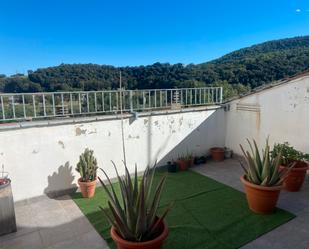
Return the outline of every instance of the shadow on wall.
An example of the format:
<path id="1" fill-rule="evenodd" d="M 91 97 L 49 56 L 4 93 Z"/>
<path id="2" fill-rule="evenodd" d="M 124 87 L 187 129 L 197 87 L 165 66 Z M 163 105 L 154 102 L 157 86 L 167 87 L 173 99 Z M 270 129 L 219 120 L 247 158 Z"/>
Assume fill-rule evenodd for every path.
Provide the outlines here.
<path id="1" fill-rule="evenodd" d="M 58 171 L 53 173 L 53 174 L 48 176 L 48 186 L 44 189 L 44 193 L 50 198 L 53 198 L 67 194 L 70 194 L 76 192 L 77 188 L 77 184 L 73 183 L 75 177 L 74 176 L 72 170 L 72 166 L 70 166 L 69 162 L 64 163 L 66 164 L 59 166 Z"/>
<path id="2" fill-rule="evenodd" d="M 188 153 L 192 154 L 195 156 L 208 156 L 210 147 L 224 147 L 225 143 L 225 134 L 224 117 L 221 112 L 221 109 L 213 113 L 207 118 L 178 144 L 161 159 L 158 163 L 159 166 L 165 165 L 168 161 L 177 160 L 181 156 L 185 155 Z"/>

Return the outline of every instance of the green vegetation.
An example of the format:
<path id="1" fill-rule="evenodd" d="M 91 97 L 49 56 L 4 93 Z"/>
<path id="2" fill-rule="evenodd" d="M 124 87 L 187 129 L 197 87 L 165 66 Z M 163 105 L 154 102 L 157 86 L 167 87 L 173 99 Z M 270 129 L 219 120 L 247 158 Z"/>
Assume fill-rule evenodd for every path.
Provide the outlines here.
<path id="1" fill-rule="evenodd" d="M 119 70 L 122 71 L 124 86 L 128 89 L 180 88 L 183 87 L 200 87 L 213 85 L 224 87 L 225 98 L 246 92 L 252 88 L 309 70 L 309 36 L 305 36 L 286 39 L 271 41 L 235 51 L 215 60 L 205 63 L 196 65 L 192 64 L 186 65 L 181 64 L 157 63 L 148 66 L 124 67 L 119 68 L 106 65 L 84 64 L 64 64 L 54 67 L 44 68 L 33 71 L 29 71 L 27 76 L 19 74 L 8 77 L 0 74 L 0 91 L 7 92 L 63 91 L 70 90 L 91 90 L 114 89 L 118 89 Z"/>
<path id="2" fill-rule="evenodd" d="M 283 181 L 289 172 L 290 171 L 280 171 L 281 155 L 281 151 L 279 150 L 277 156 L 271 156 L 271 152 L 270 147 L 268 143 L 268 138 L 264 147 L 261 154 L 259 150 L 255 140 L 253 140 L 253 144 L 247 139 L 251 151 L 245 151 L 241 144 L 240 146 L 246 161 L 247 167 L 241 165 L 244 170 L 245 174 L 245 179 L 250 182 L 257 185 L 266 186 L 272 186 L 281 185 Z"/>
<path id="3" fill-rule="evenodd" d="M 84 152 L 81 154 L 79 158 L 79 162 L 77 164 L 76 171 L 80 173 L 81 177 L 81 180 L 84 182 L 90 182 L 95 180 L 97 176 L 97 170 L 98 166 L 97 165 L 97 161 L 93 154 L 94 154 L 94 151 L 87 148 L 86 148 Z"/>
<path id="4" fill-rule="evenodd" d="M 249 209 L 244 193 L 238 191 L 232 188 L 194 172 L 190 171 L 168 174 L 167 178 L 159 207 L 159 214 L 164 212 L 169 203 L 174 202 L 174 206 L 169 213 L 166 218 L 170 233 L 164 244 L 164 248 L 173 249 L 227 249 L 238 248 L 268 232 L 282 224 L 294 218 L 294 215 L 283 210 L 278 209 L 272 214 L 266 216 L 253 214 Z M 109 198 L 102 188 L 97 188 L 95 196 L 91 199 L 86 199 L 82 198 L 80 193 L 73 194 L 73 198 L 82 211 L 99 233 L 107 242 L 111 249 L 117 248 L 110 236 L 110 224 L 98 206 L 101 206 L 109 211 L 107 202 Z M 154 184 L 158 184 L 165 173 L 156 173 L 154 180 Z M 120 187 L 118 183 L 114 183 L 116 194 L 120 194 Z"/>
<path id="5" fill-rule="evenodd" d="M 108 186 L 98 177 L 108 197 L 108 207 L 112 214 L 111 216 L 103 207 L 100 207 L 105 216 L 111 225 L 113 225 L 122 238 L 129 241 L 138 242 L 151 240 L 158 231 L 160 225 L 163 220 L 170 209 L 170 207 L 167 208 L 162 216 L 158 218 L 158 209 L 161 196 L 166 180 L 166 175 L 162 176 L 157 186 L 152 185 L 155 171 L 154 168 L 147 167 L 139 181 L 138 182 L 137 168 L 135 165 L 135 173 L 133 178 L 131 177 L 127 167 L 125 165 L 125 176 L 121 178 L 115 165 L 114 165 L 120 187 L 120 197 L 118 197 L 114 188 L 110 180 L 105 171 L 101 168 L 110 185 Z"/>
<path id="6" fill-rule="evenodd" d="M 272 157 L 277 157 L 281 152 L 281 164 L 287 166 L 291 164 L 292 162 L 297 161 L 309 161 L 309 155 L 297 150 L 287 142 L 286 142 L 282 144 L 275 144 L 273 149 L 271 153 Z"/>

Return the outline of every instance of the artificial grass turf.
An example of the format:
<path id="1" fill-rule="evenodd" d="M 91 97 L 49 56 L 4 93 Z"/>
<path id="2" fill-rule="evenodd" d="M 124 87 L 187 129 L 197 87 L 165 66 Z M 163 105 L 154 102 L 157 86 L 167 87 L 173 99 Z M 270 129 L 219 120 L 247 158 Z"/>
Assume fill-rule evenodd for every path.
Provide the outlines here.
<path id="1" fill-rule="evenodd" d="M 170 232 L 168 237 L 164 244 L 164 249 L 227 249 L 238 248 L 295 217 L 294 215 L 284 210 L 278 209 L 272 215 L 258 215 L 251 212 L 248 207 L 244 193 L 241 192 L 207 177 L 191 171 L 184 171 L 186 172 L 169 173 L 160 204 L 161 213 L 169 203 L 174 201 L 175 205 L 166 218 Z M 91 199 L 83 199 L 80 193 L 75 193 L 72 197 L 75 202 L 100 234 L 107 242 L 111 249 L 117 248 L 110 236 L 110 227 L 105 217 L 98 207 L 107 208 L 107 196 L 101 187 L 96 189 L 96 195 Z M 162 175 L 161 171 L 155 175 L 155 183 L 159 180 Z M 116 182 L 114 185 L 118 192 L 120 188 Z"/>

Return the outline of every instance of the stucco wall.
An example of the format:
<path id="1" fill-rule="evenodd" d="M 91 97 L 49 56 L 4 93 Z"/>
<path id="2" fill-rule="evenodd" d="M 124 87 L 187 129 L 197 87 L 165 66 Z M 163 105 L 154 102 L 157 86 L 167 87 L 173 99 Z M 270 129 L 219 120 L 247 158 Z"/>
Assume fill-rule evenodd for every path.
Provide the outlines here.
<path id="1" fill-rule="evenodd" d="M 10 174 L 15 200 L 20 200 L 59 190 L 76 187 L 78 176 L 75 169 L 79 154 L 87 147 L 94 149 L 100 167 L 104 168 L 111 177 L 115 177 L 114 171 L 111 164 L 112 159 L 121 168 L 123 158 L 121 138 L 121 120 L 110 120 L 76 124 L 70 124 L 3 131 L 0 132 L 0 162 Z M 136 162 L 141 172 L 147 164 L 153 164 L 156 160 L 162 165 L 168 160 L 175 158 L 182 153 L 191 152 L 197 155 L 204 155 L 211 146 L 223 146 L 225 141 L 225 128 L 224 113 L 222 109 L 172 114 L 165 114 L 153 116 L 141 117 L 136 120 L 130 119 L 124 119 L 124 127 L 127 161 L 132 170 Z"/>
<path id="2" fill-rule="evenodd" d="M 287 141 L 298 149 L 303 151 L 309 153 L 309 76 L 303 77 L 275 87 L 230 102 L 230 111 L 226 111 L 226 146 L 232 148 L 235 152 L 240 153 L 239 144 L 246 144 L 245 138 L 255 138 L 260 145 L 263 145 L 268 135 L 271 143 L 278 142 L 283 142 Z"/>

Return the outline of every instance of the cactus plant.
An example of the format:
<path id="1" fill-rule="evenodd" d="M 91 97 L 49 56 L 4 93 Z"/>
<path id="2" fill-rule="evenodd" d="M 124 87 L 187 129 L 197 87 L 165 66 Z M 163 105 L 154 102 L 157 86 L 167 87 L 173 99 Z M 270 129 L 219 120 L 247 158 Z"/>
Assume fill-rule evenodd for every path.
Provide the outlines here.
<path id="1" fill-rule="evenodd" d="M 102 185 L 109 198 L 108 202 L 108 206 L 111 213 L 107 212 L 104 208 L 100 207 L 110 223 L 120 236 L 122 239 L 135 242 L 141 242 L 151 240 L 159 232 L 158 230 L 162 224 L 164 218 L 172 206 L 169 206 L 161 216 L 162 217 L 157 217 L 160 198 L 163 190 L 166 179 L 166 174 L 162 177 L 157 186 L 153 186 L 154 168 L 147 167 L 141 179 L 139 181 L 137 174 L 137 168 L 135 165 L 135 173 L 133 177 L 131 177 L 127 168 L 125 165 L 125 176 L 121 177 L 119 175 L 115 165 L 113 162 L 120 187 L 120 195 L 117 195 L 111 181 L 105 171 L 101 169 L 105 175 L 110 186 L 108 186 L 99 178 Z"/>
<path id="2" fill-rule="evenodd" d="M 281 153 L 281 149 L 275 157 L 271 157 L 270 147 L 268 143 L 268 139 L 266 140 L 266 144 L 261 156 L 260 152 L 258 148 L 255 140 L 253 140 L 253 144 L 247 139 L 251 152 L 245 151 L 242 145 L 240 145 L 241 149 L 243 153 L 247 163 L 247 168 L 240 162 L 242 167 L 245 172 L 245 179 L 250 182 L 257 185 L 266 186 L 272 186 L 281 185 L 291 168 L 295 165 L 291 165 L 287 171 L 280 171 Z"/>
<path id="3" fill-rule="evenodd" d="M 79 161 L 77 164 L 76 171 L 80 173 L 82 183 L 83 182 L 90 182 L 95 180 L 97 176 L 97 171 L 98 167 L 97 165 L 97 161 L 93 154 L 94 154 L 93 150 L 86 148 L 84 152 L 80 155 L 79 160 Z"/>

